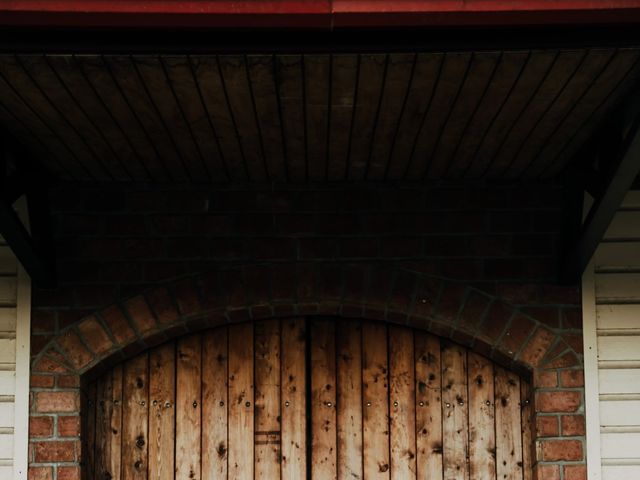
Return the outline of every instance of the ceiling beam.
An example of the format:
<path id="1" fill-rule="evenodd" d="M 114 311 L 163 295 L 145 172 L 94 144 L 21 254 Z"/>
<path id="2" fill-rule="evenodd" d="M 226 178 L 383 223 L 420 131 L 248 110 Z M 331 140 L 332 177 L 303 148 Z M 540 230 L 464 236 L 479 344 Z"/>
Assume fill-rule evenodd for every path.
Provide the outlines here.
<path id="1" fill-rule="evenodd" d="M 569 284 L 574 284 L 578 282 L 603 238 L 616 212 L 622 203 L 627 193 L 640 173 L 640 111 L 637 107 L 636 102 L 632 102 L 634 116 L 630 122 L 631 126 L 626 134 L 618 155 L 619 162 L 615 163 L 608 178 L 586 217 L 576 241 L 568 246 L 561 269 L 561 282 Z M 611 145 L 610 154 L 615 156 L 616 145 Z M 577 193 L 583 197 L 584 188 Z M 629 115 L 629 108 L 623 115 Z"/>

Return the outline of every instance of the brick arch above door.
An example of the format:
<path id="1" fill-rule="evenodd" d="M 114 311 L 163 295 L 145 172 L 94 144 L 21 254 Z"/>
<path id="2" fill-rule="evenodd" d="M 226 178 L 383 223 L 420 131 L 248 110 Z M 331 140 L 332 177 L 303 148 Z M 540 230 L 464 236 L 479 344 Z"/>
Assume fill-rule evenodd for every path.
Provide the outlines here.
<path id="1" fill-rule="evenodd" d="M 402 268 L 378 266 L 319 264 L 315 266 L 251 264 L 225 268 L 185 278 L 153 288 L 145 293 L 107 307 L 67 327 L 49 342 L 32 363 L 31 452 L 30 460 L 34 478 L 74 479 L 80 475 L 80 430 L 67 423 L 79 422 L 81 379 L 94 378 L 114 365 L 147 349 L 183 335 L 220 325 L 266 318 L 323 315 L 378 320 L 415 327 L 460 344 L 520 373 L 533 373 L 538 428 L 550 427 L 547 440 L 544 432 L 538 434 L 537 470 L 550 479 L 561 470 L 580 474 L 584 461 L 584 434 L 574 428 L 565 430 L 564 421 L 583 424 L 583 406 L 581 355 L 562 332 L 532 317 L 529 312 L 468 285 Z"/>
<path id="2" fill-rule="evenodd" d="M 469 347 L 508 367 L 529 372 L 548 364 L 566 364 L 578 362 L 577 354 L 558 332 L 511 304 L 468 285 L 405 269 L 354 265 L 318 266 L 314 268 L 285 265 L 264 265 L 256 264 L 226 268 L 192 276 L 153 288 L 142 294 L 111 305 L 71 325 L 59 333 L 33 361 L 33 372 L 49 373 L 64 372 L 79 374 L 101 370 L 101 364 L 116 362 L 182 334 L 224 324 L 255 319 L 301 315 L 333 315 L 381 320 L 422 329 Z"/>

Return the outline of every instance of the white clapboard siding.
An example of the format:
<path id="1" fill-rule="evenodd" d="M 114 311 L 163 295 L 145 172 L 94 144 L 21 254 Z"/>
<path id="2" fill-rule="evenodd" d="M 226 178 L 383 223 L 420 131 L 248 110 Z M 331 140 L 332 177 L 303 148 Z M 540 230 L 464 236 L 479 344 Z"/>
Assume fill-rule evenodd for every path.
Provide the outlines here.
<path id="1" fill-rule="evenodd" d="M 598 340 L 599 358 L 599 362 L 608 362 L 612 361 L 621 362 L 629 362 L 631 363 L 640 361 L 640 336 L 634 335 L 619 335 L 617 336 L 599 336 Z"/>
<path id="2" fill-rule="evenodd" d="M 14 307 L 16 302 L 17 294 L 17 283 L 15 275 L 7 275 L 5 276 L 0 276 L 0 306 L 7 306 Z"/>
<path id="3" fill-rule="evenodd" d="M 610 427 L 625 426 L 631 424 L 640 425 L 640 399 L 636 400 L 608 401 L 600 401 L 600 419 L 603 426 Z"/>
<path id="4" fill-rule="evenodd" d="M 631 211 L 620 211 L 616 213 L 605 235 L 606 240 L 615 239 L 640 239 L 640 210 L 635 210 Z"/>
<path id="5" fill-rule="evenodd" d="M 638 295 L 640 295 L 640 273 L 601 273 L 596 275 L 596 283 L 595 285 L 596 299 L 598 303 L 629 302 L 638 300 Z M 640 243 L 637 244 L 640 248 Z"/>
<path id="6" fill-rule="evenodd" d="M 583 285 L 586 390 L 585 395 L 587 410 L 587 453 L 589 478 L 605 480 L 640 480 L 640 191 L 633 191 L 628 194 L 616 214 L 594 256 L 589 272 L 585 274 Z"/>
<path id="7" fill-rule="evenodd" d="M 611 271 L 623 271 L 633 269 L 637 269 L 640 264 L 640 249 L 637 242 L 603 242 L 598 247 L 594 256 L 596 272 Z"/>
<path id="8" fill-rule="evenodd" d="M 0 275 L 16 275 L 17 271 L 17 262 L 15 257 L 7 245 L 0 244 Z"/>
<path id="9" fill-rule="evenodd" d="M 0 370 L 0 396 L 4 397 L 9 396 L 14 396 L 16 388 L 16 378 L 15 371 L 11 370 L 5 371 Z"/>
<path id="10" fill-rule="evenodd" d="M 601 433 L 601 449 L 603 459 L 611 459 L 630 460 L 638 457 L 640 444 L 640 432 L 635 432 L 631 433 Z"/>
<path id="11" fill-rule="evenodd" d="M 640 465 L 636 465 L 614 466 L 604 465 L 602 469 L 602 480 L 631 480 L 640 479 Z"/>
<path id="12" fill-rule="evenodd" d="M 636 368 L 600 368 L 598 372 L 600 392 L 601 395 L 613 395 L 617 394 L 624 395 L 640 394 L 639 390 L 640 380 L 640 369 Z"/>
<path id="13" fill-rule="evenodd" d="M 28 404 L 30 313 L 30 280 L 4 241 L 0 237 L 0 479 L 27 480 L 28 438 Z M 23 198 L 18 203 L 18 213 L 27 226 Z"/>
<path id="14" fill-rule="evenodd" d="M 636 331 L 640 331 L 638 319 L 640 319 L 640 304 L 606 304 L 596 306 L 597 322 L 597 327 L 600 334 L 606 334 L 617 331 L 629 332 Z"/>

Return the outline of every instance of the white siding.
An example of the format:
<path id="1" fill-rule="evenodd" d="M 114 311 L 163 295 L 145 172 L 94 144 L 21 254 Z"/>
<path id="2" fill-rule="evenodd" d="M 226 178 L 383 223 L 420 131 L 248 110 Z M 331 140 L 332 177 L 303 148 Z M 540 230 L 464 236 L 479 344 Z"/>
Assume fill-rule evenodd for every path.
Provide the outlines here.
<path id="1" fill-rule="evenodd" d="M 595 255 L 591 265 L 592 270 L 586 274 L 583 283 L 583 300 L 590 301 L 592 311 L 585 310 L 585 346 L 587 350 L 595 346 L 596 354 L 590 364 L 588 353 L 585 357 L 585 367 L 587 375 L 587 398 L 592 397 L 597 412 L 590 410 L 587 401 L 587 415 L 599 419 L 597 427 L 588 433 L 588 446 L 599 446 L 598 472 L 593 469 L 594 461 L 590 467 L 590 479 L 619 480 L 640 478 L 640 192 L 630 192 L 616 215 Z M 590 449 L 592 455 L 598 453 Z"/>
<path id="2" fill-rule="evenodd" d="M 11 476 L 1 478 L 13 478 L 14 437 L 15 385 L 15 368 L 16 356 L 15 343 L 17 316 L 16 308 L 17 300 L 17 288 L 18 282 L 16 261 L 9 249 L 0 238 L 0 472 L 9 474 Z"/>

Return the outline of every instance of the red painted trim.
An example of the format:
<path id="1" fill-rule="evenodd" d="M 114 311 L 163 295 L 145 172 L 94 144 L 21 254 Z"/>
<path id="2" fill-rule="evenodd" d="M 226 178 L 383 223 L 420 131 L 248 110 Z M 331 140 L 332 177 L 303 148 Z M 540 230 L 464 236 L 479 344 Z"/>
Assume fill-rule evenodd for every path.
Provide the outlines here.
<path id="1" fill-rule="evenodd" d="M 581 24 L 601 25 L 624 24 L 640 22 L 640 0 L 356 0 L 89 0 L 5 0 L 0 2 L 0 26 L 157 27 L 191 28 L 195 27 L 246 28 L 317 28 L 326 29 L 356 27 L 450 26 L 579 25 Z"/>

